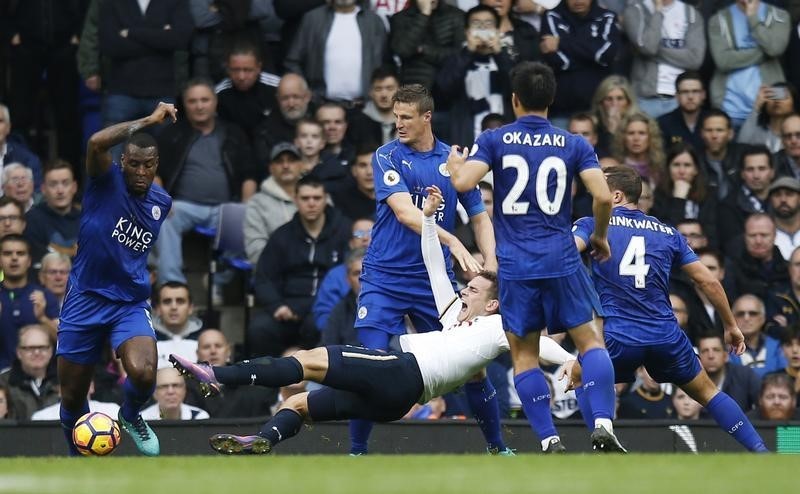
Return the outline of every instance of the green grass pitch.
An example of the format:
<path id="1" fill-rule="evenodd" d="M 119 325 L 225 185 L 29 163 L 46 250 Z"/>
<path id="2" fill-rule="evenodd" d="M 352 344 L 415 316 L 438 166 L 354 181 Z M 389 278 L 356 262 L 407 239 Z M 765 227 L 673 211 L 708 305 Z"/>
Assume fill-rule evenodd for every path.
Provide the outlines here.
<path id="1" fill-rule="evenodd" d="M 0 459 L 0 493 L 72 494 L 76 493 L 151 494 L 251 493 L 400 493 L 407 494 L 430 493 L 494 493 L 513 494 L 540 493 L 687 494 L 783 493 L 796 492 L 798 456 L 775 455 L 741 454 L 678 455 L 632 454 L 626 456 L 570 455 L 559 456 L 521 455 L 511 458 L 470 455 L 399 455 L 360 457 L 336 456 L 184 457 L 139 458 L 117 457 L 80 459 L 64 458 L 22 458 Z"/>

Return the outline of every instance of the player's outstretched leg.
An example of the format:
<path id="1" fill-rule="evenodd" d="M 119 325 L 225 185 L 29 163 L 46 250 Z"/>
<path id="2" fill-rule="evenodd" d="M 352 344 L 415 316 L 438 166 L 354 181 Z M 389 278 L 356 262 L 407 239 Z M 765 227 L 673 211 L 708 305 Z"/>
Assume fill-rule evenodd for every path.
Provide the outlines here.
<path id="1" fill-rule="evenodd" d="M 219 384 L 236 385 L 256 385 L 270 387 L 279 387 L 300 382 L 305 379 L 319 382 L 324 376 L 327 370 L 327 351 L 324 347 L 311 350 L 302 350 L 292 356 L 279 358 L 265 357 L 248 360 L 226 367 L 213 367 L 204 363 L 197 364 L 175 354 L 170 354 L 169 359 L 178 370 L 185 376 L 196 379 L 200 384 L 202 390 L 206 396 L 216 394 L 219 390 Z"/>
<path id="2" fill-rule="evenodd" d="M 296 435 L 300 430 L 302 424 L 307 414 L 308 392 L 292 396 L 286 400 L 283 406 L 269 421 L 265 423 L 256 435 L 244 436 L 239 436 L 231 434 L 215 434 L 209 438 L 210 447 L 219 453 L 231 455 L 258 454 L 265 454 L 270 452 L 273 446 Z"/>
<path id="3" fill-rule="evenodd" d="M 513 451 L 504 444 L 502 437 L 502 433 L 500 425 L 500 415 L 494 386 L 488 378 L 484 376 L 483 380 L 467 382 L 464 387 L 469 405 L 487 443 L 487 452 L 491 455 L 514 456 Z"/>
<path id="4" fill-rule="evenodd" d="M 704 406 L 720 427 L 733 437 L 749 451 L 765 453 L 770 451 L 766 448 L 763 440 L 756 431 L 739 405 L 727 394 L 718 390 L 703 369 L 692 381 L 680 387 L 691 397 Z"/>

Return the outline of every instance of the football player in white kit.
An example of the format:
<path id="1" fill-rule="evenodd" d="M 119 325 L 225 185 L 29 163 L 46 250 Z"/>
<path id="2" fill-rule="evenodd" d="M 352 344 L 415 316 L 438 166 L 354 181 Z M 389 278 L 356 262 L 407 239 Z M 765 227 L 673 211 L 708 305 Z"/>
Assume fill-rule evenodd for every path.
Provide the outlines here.
<path id="1" fill-rule="evenodd" d="M 253 436 L 217 434 L 209 438 L 212 448 L 224 454 L 259 454 L 269 452 L 274 445 L 297 434 L 303 422 L 317 422 L 358 418 L 382 422 L 398 420 L 416 403 L 425 403 L 432 398 L 454 390 L 482 372 L 491 361 L 509 348 L 499 311 L 496 276 L 493 272 L 482 271 L 462 290 L 460 300 L 448 278 L 433 216 L 443 197 L 438 188 L 430 186 L 423 210 L 422 249 L 438 309 L 442 315 L 442 331 L 401 335 L 400 342 L 403 352 L 384 352 L 349 346 L 331 346 L 299 351 L 290 357 L 278 358 L 264 357 L 225 367 L 213 367 L 204 363 L 196 364 L 176 355 L 170 355 L 170 361 L 185 375 L 198 380 L 205 393 L 214 394 L 224 384 L 246 384 L 278 387 L 308 380 L 324 384 L 326 388 L 294 395 L 285 401 L 278 412 Z M 541 360 L 554 364 L 563 364 L 575 359 L 550 338 L 541 337 Z"/>

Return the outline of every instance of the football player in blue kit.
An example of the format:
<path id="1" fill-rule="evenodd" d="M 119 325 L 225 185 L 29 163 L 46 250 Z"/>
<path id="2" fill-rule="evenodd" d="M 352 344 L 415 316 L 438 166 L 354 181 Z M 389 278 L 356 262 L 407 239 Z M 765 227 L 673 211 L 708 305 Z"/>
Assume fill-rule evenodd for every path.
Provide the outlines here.
<path id="1" fill-rule="evenodd" d="M 372 231 L 372 239 L 364 259 L 355 327 L 361 344 L 369 349 L 387 350 L 391 336 L 406 334 L 404 316 L 408 316 L 417 333 L 442 329 L 421 252 L 419 238 L 422 225 L 420 214 L 427 186 L 435 185 L 442 191 L 443 201 L 435 215 L 440 241 L 444 246 L 450 280 L 455 280 L 449 261 L 451 256 L 463 269 L 477 272 L 483 269 L 492 270 L 496 268 L 494 234 L 477 186 L 458 194 L 450 185 L 446 164 L 450 147 L 434 137 L 431 125 L 434 102 L 428 90 L 423 85 L 414 84 L 400 87 L 393 98 L 398 138 L 380 147 L 373 156 L 376 197 L 376 221 Z M 467 386 L 468 399 L 479 422 L 495 420 L 481 416 L 488 414 L 494 416 L 497 407 L 494 390 L 487 378 Z M 458 201 L 464 207 L 473 225 L 478 246 L 485 259 L 483 268 L 452 233 L 456 226 Z M 351 421 L 351 454 L 366 454 L 371 423 L 364 421 Z M 506 450 L 502 444 L 497 444 L 499 450 Z"/>
<path id="2" fill-rule="evenodd" d="M 155 244 L 160 227 L 170 211 L 172 200 L 165 190 L 153 182 L 158 165 L 157 145 L 153 137 L 138 130 L 160 123 L 166 119 L 176 120 L 176 109 L 172 104 L 160 103 L 151 115 L 138 120 L 120 123 L 95 133 L 88 142 L 86 163 L 88 180 L 83 200 L 77 252 L 61 313 L 57 338 L 57 363 L 61 394 L 60 420 L 72 454 L 78 454 L 70 438 L 76 420 L 89 411 L 87 395 L 96 363 L 101 359 L 105 343 L 108 337 L 127 374 L 123 387 L 124 399 L 118 418 L 121 426 L 132 438 L 141 453 L 154 457 L 160 453 L 158 438 L 138 413 L 154 391 L 157 362 L 157 353 L 149 306 L 150 286 L 147 261 L 150 248 Z M 120 163 L 112 162 L 110 148 L 125 141 Z"/>
<path id="3" fill-rule="evenodd" d="M 584 138 L 551 125 L 547 119 L 548 109 L 555 95 L 556 83 L 552 69 L 542 63 L 522 62 L 511 70 L 512 104 L 517 120 L 511 124 L 482 133 L 470 150 L 453 147 L 447 164 L 455 190 L 471 190 L 489 170 L 493 171 L 495 200 L 501 207 L 494 207 L 494 224 L 497 247 L 499 288 L 505 328 L 508 332 L 515 375 L 514 382 L 528 420 L 541 442 L 543 451 L 558 452 L 565 450 L 555 429 L 550 410 L 550 390 L 539 365 L 539 335 L 546 327 L 550 333 L 568 332 L 578 349 L 585 376 L 586 395 L 590 403 L 595 427 L 591 435 L 593 449 L 605 452 L 625 452 L 612 431 L 615 400 L 613 367 L 602 340 L 602 313 L 598 298 L 588 274 L 582 265 L 571 234 L 571 185 L 578 174 L 593 197 L 593 211 L 599 225 L 606 225 L 610 216 L 611 196 L 592 147 Z M 601 261 L 610 256 L 605 226 L 598 226 L 590 240 L 595 258 Z"/>
<path id="4" fill-rule="evenodd" d="M 724 392 L 719 391 L 700 364 L 688 337 L 678 325 L 669 298 L 669 279 L 673 265 L 679 266 L 708 298 L 723 321 L 725 339 L 737 355 L 745 351 L 744 339 L 729 306 L 725 292 L 716 277 L 703 265 L 678 231 L 637 209 L 642 183 L 641 177 L 631 168 L 622 165 L 604 169 L 614 206 L 608 229 L 608 240 L 612 250 L 611 260 L 604 263 L 592 262 L 593 278 L 605 313 L 604 339 L 614 365 L 616 382 L 634 382 L 636 368 L 644 365 L 650 375 L 658 382 L 676 384 L 695 400 L 705 407 L 719 425 L 750 451 L 767 452 L 763 441 L 737 403 Z M 586 217 L 576 221 L 573 233 L 578 250 L 584 251 L 595 228 L 594 218 Z M 581 409 L 586 406 L 583 390 L 579 386 L 576 391 Z"/>

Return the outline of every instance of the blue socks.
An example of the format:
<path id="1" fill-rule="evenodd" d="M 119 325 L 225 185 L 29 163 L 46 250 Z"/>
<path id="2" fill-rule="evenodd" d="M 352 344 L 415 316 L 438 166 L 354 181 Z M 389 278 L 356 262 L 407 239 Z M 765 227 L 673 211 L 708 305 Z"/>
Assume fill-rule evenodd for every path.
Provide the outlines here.
<path id="1" fill-rule="evenodd" d="M 551 392 L 543 373 L 539 367 L 522 372 L 514 377 L 514 383 L 528 421 L 540 441 L 552 436 L 557 436 L 550 409 Z"/>
<path id="2" fill-rule="evenodd" d="M 751 423 L 737 403 L 728 395 L 724 392 L 720 392 L 711 399 L 706 407 L 707 410 L 721 428 L 731 435 L 748 450 L 752 452 L 768 452 L 763 440 L 755 430 Z"/>
<path id="3" fill-rule="evenodd" d="M 501 436 L 500 419 L 499 408 L 496 397 L 497 393 L 494 387 L 487 377 L 480 382 L 468 382 L 464 386 L 468 402 L 474 416 L 486 440 L 489 449 L 497 449 L 503 452 L 506 448 Z"/>
<path id="4" fill-rule="evenodd" d="M 358 455 L 367 454 L 368 450 L 368 444 L 369 436 L 373 427 L 373 422 L 368 420 L 358 419 L 351 419 L 349 423 L 350 437 L 351 444 L 350 453 L 354 455 Z"/>
<path id="5" fill-rule="evenodd" d="M 126 378 L 123 387 L 124 400 L 121 409 L 121 414 L 124 419 L 129 422 L 134 422 L 143 406 L 151 397 L 155 388 L 155 384 L 150 388 L 146 390 L 140 390 L 136 388 L 129 378 Z"/>
<path id="6" fill-rule="evenodd" d="M 80 454 L 73 442 L 72 437 L 72 433 L 75 425 L 78 419 L 90 411 L 88 400 L 84 400 L 79 411 L 75 413 L 70 412 L 69 410 L 65 409 L 62 402 L 60 409 L 60 421 L 63 433 L 67 443 L 69 456 L 79 456 Z"/>
<path id="7" fill-rule="evenodd" d="M 218 381 L 223 384 L 234 385 L 256 385 L 276 388 L 301 382 L 303 378 L 303 371 L 302 366 L 296 358 L 292 357 L 279 358 L 263 357 L 243 362 L 230 366 L 213 368 L 214 374 Z"/>
<path id="8" fill-rule="evenodd" d="M 259 431 L 258 435 L 266 439 L 273 445 L 296 435 L 299 431 L 303 421 L 302 417 L 295 411 L 287 408 L 278 411 Z"/>
<path id="9" fill-rule="evenodd" d="M 613 420 L 616 398 L 614 386 L 615 377 L 612 363 L 606 348 L 593 348 L 578 358 L 582 368 L 582 388 L 592 414 L 588 417 L 584 416 L 587 423 L 591 420 L 592 426 L 589 428 L 594 429 L 595 419 L 602 419 Z M 580 407 L 583 415 L 585 407 Z"/>
<path id="10" fill-rule="evenodd" d="M 588 398 L 584 391 L 583 387 L 579 386 L 574 390 L 576 397 L 579 409 L 587 427 L 589 431 L 593 431 L 595 427 L 591 408 L 589 405 Z"/>

